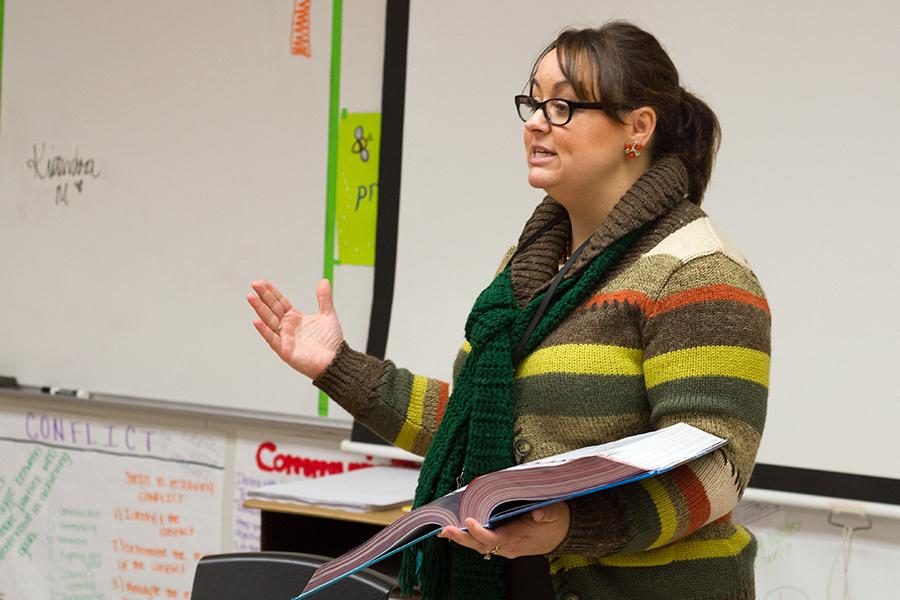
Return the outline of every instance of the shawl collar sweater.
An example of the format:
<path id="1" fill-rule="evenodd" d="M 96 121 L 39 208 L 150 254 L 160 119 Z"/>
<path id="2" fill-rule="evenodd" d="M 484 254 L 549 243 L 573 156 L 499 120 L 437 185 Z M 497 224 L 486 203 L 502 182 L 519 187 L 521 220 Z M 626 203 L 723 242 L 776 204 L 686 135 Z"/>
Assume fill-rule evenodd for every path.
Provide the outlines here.
<path id="1" fill-rule="evenodd" d="M 565 600 L 606 599 L 748 600 L 754 598 L 753 567 L 756 545 L 752 534 L 731 519 L 731 512 L 750 478 L 765 419 L 768 384 L 770 316 L 764 293 L 746 261 L 717 231 L 700 208 L 684 199 L 687 174 L 677 158 L 661 158 L 638 180 L 589 240 L 587 248 L 571 269 L 575 273 L 620 235 L 649 223 L 636 242 L 603 277 L 592 296 L 565 319 L 516 367 L 514 453 L 519 463 L 582 447 L 606 442 L 683 421 L 729 440 L 724 448 L 660 476 L 570 501 L 571 521 L 567 537 L 547 559 L 556 597 Z M 449 383 L 411 373 L 391 363 L 352 350 L 345 343 L 316 384 L 358 419 L 387 440 L 410 451 L 425 454 L 443 415 L 449 394 Z M 570 226 L 565 218 L 512 259 L 512 275 L 515 297 L 522 304 L 546 288 L 568 241 Z M 523 231 L 520 243 L 565 210 L 549 197 L 539 204 Z M 459 370 L 469 349 L 464 342 L 454 366 Z"/>

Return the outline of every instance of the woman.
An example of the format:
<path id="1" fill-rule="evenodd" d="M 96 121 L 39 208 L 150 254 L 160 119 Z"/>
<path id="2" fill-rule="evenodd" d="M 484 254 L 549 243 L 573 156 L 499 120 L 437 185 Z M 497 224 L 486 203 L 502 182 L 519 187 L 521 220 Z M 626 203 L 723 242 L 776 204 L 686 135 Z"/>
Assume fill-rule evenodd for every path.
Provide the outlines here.
<path id="1" fill-rule="evenodd" d="M 447 526 L 441 537 L 405 563 L 403 582 L 420 581 L 426 598 L 501 598 L 508 594 L 503 571 L 517 572 L 505 561 L 482 558 L 546 556 L 542 569 L 550 574 L 557 598 L 588 599 L 754 599 L 753 566 L 755 539 L 729 516 L 750 478 L 765 418 L 768 379 L 770 314 L 760 285 L 744 259 L 719 236 L 700 207 L 720 138 L 718 120 L 706 104 L 682 88 L 674 65 L 653 36 L 626 22 L 610 22 L 598 29 L 564 31 L 536 60 L 527 94 L 515 98 L 523 122 L 529 184 L 548 193 L 524 228 L 515 252 L 475 303 L 466 325 L 466 341 L 455 364 L 453 395 L 446 383 L 418 376 L 349 348 L 343 341 L 327 281 L 318 285 L 319 314 L 303 316 L 268 282 L 254 282 L 250 302 L 259 317 L 254 324 L 273 350 L 368 426 L 401 447 L 426 455 L 417 491 L 417 505 L 444 494 L 484 472 L 684 421 L 729 440 L 724 449 L 651 479 L 544 508 L 490 531 L 471 521 L 467 532 Z"/>

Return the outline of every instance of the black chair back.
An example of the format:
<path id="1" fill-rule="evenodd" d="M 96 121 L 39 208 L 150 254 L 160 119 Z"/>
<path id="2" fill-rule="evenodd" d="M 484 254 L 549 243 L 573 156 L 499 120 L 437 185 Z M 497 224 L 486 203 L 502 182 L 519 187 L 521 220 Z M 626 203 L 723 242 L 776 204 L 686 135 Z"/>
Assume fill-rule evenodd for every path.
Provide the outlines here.
<path id="1" fill-rule="evenodd" d="M 196 600 L 289 600 L 299 594 L 317 567 L 329 559 L 325 557 L 307 554 L 276 552 L 222 554 L 206 556 L 199 561 L 194 578 L 191 599 Z M 310 600 L 386 600 L 396 582 L 385 575 L 366 569 L 316 593 Z"/>

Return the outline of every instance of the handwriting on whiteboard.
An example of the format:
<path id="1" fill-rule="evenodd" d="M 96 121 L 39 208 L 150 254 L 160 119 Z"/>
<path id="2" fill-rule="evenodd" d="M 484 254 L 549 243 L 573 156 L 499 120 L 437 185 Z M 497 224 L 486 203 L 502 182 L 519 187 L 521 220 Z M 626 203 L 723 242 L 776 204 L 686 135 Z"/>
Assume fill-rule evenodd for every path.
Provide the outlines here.
<path id="1" fill-rule="evenodd" d="M 152 438 L 154 431 L 127 425 L 107 423 L 99 424 L 86 419 L 61 417 L 63 416 L 28 412 L 24 419 L 24 433 L 30 441 L 69 446 L 97 447 L 107 451 L 119 450 L 131 453 L 153 453 Z"/>
<path id="2" fill-rule="evenodd" d="M 791 539 L 802 527 L 800 521 L 788 521 L 773 531 L 767 532 L 760 541 L 760 548 L 757 560 L 763 564 L 768 564 L 786 555 L 791 551 L 792 547 Z"/>
<path id="3" fill-rule="evenodd" d="M 48 148 L 46 143 L 32 144 L 32 156 L 25 162 L 36 180 L 56 180 L 55 197 L 55 205 L 69 205 L 69 183 L 73 184 L 71 188 L 79 194 L 84 193 L 85 179 L 98 179 L 101 174 L 95 158 L 91 157 L 84 158 L 79 155 L 79 148 L 76 147 L 72 156 L 67 157 L 57 153 L 52 145 Z"/>
<path id="4" fill-rule="evenodd" d="M 16 476 L 7 478 L 0 476 L 0 563 L 13 552 L 20 557 L 32 560 L 32 545 L 42 537 L 36 524 L 48 504 L 51 493 L 56 485 L 62 471 L 72 464 L 72 460 L 68 452 L 34 446 L 26 458 L 14 472 Z"/>
<path id="5" fill-rule="evenodd" d="M 295 0 L 293 13 L 291 21 L 291 54 L 303 56 L 309 58 L 311 53 L 310 19 L 311 7 L 311 0 Z"/>

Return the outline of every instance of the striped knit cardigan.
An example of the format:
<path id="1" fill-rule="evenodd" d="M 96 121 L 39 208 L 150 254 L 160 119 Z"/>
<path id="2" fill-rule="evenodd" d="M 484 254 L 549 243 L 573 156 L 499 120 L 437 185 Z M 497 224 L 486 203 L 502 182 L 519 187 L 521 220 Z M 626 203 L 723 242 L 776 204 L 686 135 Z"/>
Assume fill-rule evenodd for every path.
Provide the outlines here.
<path id="1" fill-rule="evenodd" d="M 755 598 L 753 573 L 756 539 L 729 515 L 750 478 L 765 419 L 768 382 L 770 315 L 763 291 L 743 257 L 722 238 L 699 207 L 683 199 L 687 176 L 678 158 L 662 158 L 653 165 L 615 207 L 573 269 L 573 273 L 618 237 L 647 223 L 653 223 L 598 286 L 592 297 L 573 313 L 518 365 L 515 384 L 516 404 L 514 451 L 519 462 L 613 440 L 682 421 L 729 440 L 724 449 L 662 475 L 606 492 L 570 501 L 571 523 L 567 538 L 548 558 L 556 596 L 563 599 L 642 600 L 658 598 L 686 600 L 748 600 Z M 441 420 L 449 393 L 448 383 L 417 375 L 344 346 L 316 384 L 367 426 L 404 449 L 424 455 Z M 566 219 L 513 259 L 513 287 L 521 304 L 547 288 L 568 240 L 570 226 Z M 538 206 L 521 235 L 520 242 L 565 210 L 549 197 Z M 464 344 L 454 365 L 457 372 L 469 350 Z"/>

